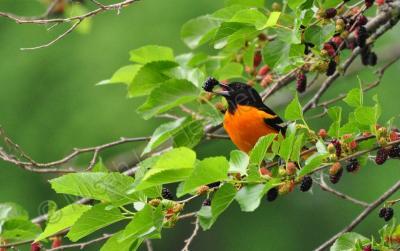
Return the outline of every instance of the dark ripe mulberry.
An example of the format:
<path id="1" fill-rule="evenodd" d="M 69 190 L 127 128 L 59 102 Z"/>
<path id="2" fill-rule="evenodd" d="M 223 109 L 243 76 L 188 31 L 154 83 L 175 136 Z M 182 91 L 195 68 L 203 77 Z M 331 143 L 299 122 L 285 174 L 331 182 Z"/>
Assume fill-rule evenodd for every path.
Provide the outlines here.
<path id="1" fill-rule="evenodd" d="M 386 151 L 384 148 L 380 148 L 377 152 L 375 159 L 375 163 L 378 165 L 380 165 L 384 164 L 388 157 L 387 149 Z"/>
<path id="2" fill-rule="evenodd" d="M 363 47 L 365 48 L 361 48 L 360 55 L 361 53 L 361 61 L 363 65 L 369 65 L 369 60 L 370 54 L 371 52 L 369 47 Z"/>
<path id="3" fill-rule="evenodd" d="M 375 66 L 377 63 L 377 56 L 375 52 L 371 52 L 370 54 L 369 52 L 368 59 L 368 64 L 372 66 Z"/>
<path id="4" fill-rule="evenodd" d="M 336 152 L 336 156 L 338 157 L 342 156 L 341 155 L 342 150 L 340 141 L 336 139 L 334 139 L 330 142 L 335 146 Z"/>
<path id="5" fill-rule="evenodd" d="M 301 93 L 305 91 L 306 90 L 307 82 L 307 78 L 303 71 L 299 71 L 296 75 L 296 88 L 299 93 Z"/>
<path id="6" fill-rule="evenodd" d="M 384 207 L 380 209 L 379 214 L 378 214 L 380 218 L 383 218 L 385 216 L 387 208 L 385 207 Z"/>
<path id="7" fill-rule="evenodd" d="M 207 92 L 212 92 L 213 88 L 217 85 L 219 85 L 219 81 L 212 77 L 210 77 L 204 82 L 203 89 Z"/>
<path id="8" fill-rule="evenodd" d="M 326 70 L 326 75 L 329 76 L 333 75 L 335 73 L 337 65 L 336 60 L 335 62 L 332 58 L 329 62 L 327 72 Z"/>
<path id="9" fill-rule="evenodd" d="M 390 158 L 396 158 L 400 157 L 400 149 L 399 145 L 396 145 L 392 146 L 392 148 L 388 150 L 388 154 Z"/>
<path id="10" fill-rule="evenodd" d="M 204 200 L 202 204 L 204 206 L 211 206 L 211 200 L 212 199 L 208 198 Z"/>
<path id="11" fill-rule="evenodd" d="M 162 190 L 162 198 L 166 199 L 171 200 L 173 199 L 173 195 L 169 190 L 168 188 L 163 187 Z"/>
<path id="12" fill-rule="evenodd" d="M 343 173 L 343 169 L 340 169 L 337 173 L 329 176 L 330 180 L 331 183 L 334 184 L 338 183 L 340 179 L 341 178 Z"/>
<path id="13" fill-rule="evenodd" d="M 300 189 L 300 191 L 305 192 L 307 192 L 312 187 L 313 181 L 311 177 L 309 176 L 305 176 L 301 182 Z"/>
<path id="14" fill-rule="evenodd" d="M 367 17 L 363 15 L 359 15 L 356 20 L 356 25 L 358 26 L 362 26 L 367 24 L 368 22 L 368 21 Z"/>
<path id="15" fill-rule="evenodd" d="M 334 8 L 328 8 L 327 10 L 326 8 L 325 14 L 325 18 L 332 18 L 336 16 L 337 12 L 338 11 Z"/>
<path id="16" fill-rule="evenodd" d="M 221 183 L 222 182 L 216 181 L 218 182 L 214 182 L 206 185 L 209 186 L 207 187 L 212 188 L 219 187 Z"/>
<path id="17" fill-rule="evenodd" d="M 352 172 L 357 171 L 360 167 L 360 165 L 357 159 L 355 158 L 351 158 L 353 159 L 350 159 L 348 164 L 346 165 L 346 169 L 348 172 Z"/>
<path id="18" fill-rule="evenodd" d="M 278 196 L 279 192 L 277 188 L 275 187 L 273 188 L 271 188 L 267 193 L 267 200 L 271 202 L 275 200 L 276 200 L 276 199 Z"/>
<path id="19" fill-rule="evenodd" d="M 366 45 L 366 41 L 369 35 L 367 30 L 366 30 L 365 26 L 359 26 L 356 31 L 356 35 L 357 43 L 360 48 L 364 48 Z"/>
<path id="20" fill-rule="evenodd" d="M 385 221 L 387 221 L 391 220 L 394 214 L 394 210 L 390 207 L 388 207 L 385 212 L 384 216 L 383 217 Z"/>
<path id="21" fill-rule="evenodd" d="M 364 0 L 365 6 L 368 8 L 372 6 L 374 2 L 374 0 Z"/>

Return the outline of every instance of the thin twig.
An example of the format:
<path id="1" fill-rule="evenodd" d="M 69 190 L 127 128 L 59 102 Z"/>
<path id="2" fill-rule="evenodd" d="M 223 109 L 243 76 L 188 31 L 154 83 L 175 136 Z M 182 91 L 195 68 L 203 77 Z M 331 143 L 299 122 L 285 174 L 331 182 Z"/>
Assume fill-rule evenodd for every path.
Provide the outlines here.
<path id="1" fill-rule="evenodd" d="M 343 199 L 351 202 L 355 204 L 359 205 L 363 207 L 368 207 L 369 204 L 367 202 L 361 201 L 350 196 L 340 192 L 328 186 L 325 181 L 323 177 L 323 172 L 321 172 L 320 175 L 320 182 L 318 182 L 314 181 L 319 185 L 321 189 L 327 192 L 331 193 L 336 196 Z"/>
<path id="2" fill-rule="evenodd" d="M 342 230 L 336 234 L 331 238 L 314 250 L 317 251 L 321 251 L 325 250 L 335 242 L 335 240 L 345 233 L 352 230 L 359 224 L 376 208 L 381 204 L 388 198 L 393 194 L 400 189 L 400 181 L 397 181 L 394 185 L 383 194 L 376 200 L 372 203 L 363 211 L 347 226 Z"/>
<path id="3" fill-rule="evenodd" d="M 21 50 L 33 50 L 47 47 L 52 45 L 65 37 L 78 27 L 80 23 L 86 19 L 101 13 L 105 11 L 116 10 L 118 14 L 122 8 L 140 0 L 125 0 L 121 2 L 113 4 L 107 5 L 102 4 L 95 0 L 92 0 L 99 8 L 93 10 L 81 15 L 65 18 L 47 18 L 59 0 L 54 0 L 49 6 L 45 13 L 40 17 L 23 17 L 12 14 L 13 13 L 0 12 L 0 17 L 8 18 L 14 21 L 18 24 L 35 24 L 44 25 L 49 24 L 68 23 L 76 21 L 70 28 L 54 39 L 47 43 L 36 47 L 21 48 Z"/>
<path id="4" fill-rule="evenodd" d="M 90 240 L 86 242 L 77 243 L 64 245 L 59 246 L 59 247 L 47 249 L 47 251 L 52 251 L 68 249 L 75 248 L 82 250 L 86 247 L 92 244 L 94 244 L 108 239 L 114 235 L 115 234 L 102 234 L 104 235 L 100 237 L 95 239 Z"/>
<path id="5" fill-rule="evenodd" d="M 145 241 L 147 249 L 147 251 L 153 251 L 154 250 L 152 244 L 151 240 L 150 239 L 146 239 Z"/>
<path id="6" fill-rule="evenodd" d="M 23 51 L 28 50 L 32 50 L 39 49 L 51 46 L 52 45 L 63 38 L 69 34 L 78 27 L 78 26 L 83 20 L 83 19 L 75 22 L 70 28 L 60 35 L 54 39 L 49 42 L 45 44 L 33 47 L 29 47 L 21 48 L 19 49 Z"/>
<path id="7" fill-rule="evenodd" d="M 192 242 L 197 234 L 199 229 L 199 218 L 196 218 L 195 225 L 194 229 L 190 237 L 183 242 L 185 242 L 185 246 L 183 247 L 182 251 L 189 251 L 189 247 Z"/>

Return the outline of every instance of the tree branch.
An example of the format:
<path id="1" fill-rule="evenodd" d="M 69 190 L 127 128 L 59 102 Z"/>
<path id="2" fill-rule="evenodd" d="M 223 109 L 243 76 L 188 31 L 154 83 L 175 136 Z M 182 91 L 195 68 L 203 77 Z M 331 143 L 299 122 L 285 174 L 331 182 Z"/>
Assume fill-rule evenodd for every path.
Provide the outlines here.
<path id="1" fill-rule="evenodd" d="M 194 223 L 195 226 L 193 231 L 190 237 L 183 242 L 185 242 L 185 246 L 183 247 L 182 251 L 189 251 L 189 247 L 192 242 L 197 234 L 199 229 L 199 218 L 196 218 L 196 221 Z"/>
<path id="2" fill-rule="evenodd" d="M 335 240 L 345 233 L 352 230 L 359 224 L 376 208 L 381 204 L 388 198 L 393 194 L 400 189 L 400 181 L 398 181 L 389 189 L 376 200 L 372 203 L 363 211 L 347 226 L 342 230 L 336 234 L 331 238 L 315 249 L 315 251 L 321 251 L 325 250 L 335 242 Z"/>
<path id="3" fill-rule="evenodd" d="M 36 24 L 40 25 L 64 23 L 68 23 L 76 21 L 70 28 L 60 35 L 51 41 L 45 44 L 35 47 L 21 48 L 21 50 L 33 50 L 47 47 L 52 45 L 65 37 L 78 27 L 82 21 L 86 19 L 94 16 L 106 11 L 116 10 L 118 15 L 122 8 L 126 7 L 140 0 L 125 0 L 121 2 L 113 4 L 105 5 L 95 0 L 91 0 L 98 8 L 81 15 L 65 18 L 54 18 L 48 19 L 47 17 L 51 12 L 59 0 L 54 0 L 49 6 L 44 14 L 40 17 L 23 17 L 15 15 L 11 13 L 4 12 L 0 12 L 0 17 L 7 18 L 14 21 L 18 24 Z"/>

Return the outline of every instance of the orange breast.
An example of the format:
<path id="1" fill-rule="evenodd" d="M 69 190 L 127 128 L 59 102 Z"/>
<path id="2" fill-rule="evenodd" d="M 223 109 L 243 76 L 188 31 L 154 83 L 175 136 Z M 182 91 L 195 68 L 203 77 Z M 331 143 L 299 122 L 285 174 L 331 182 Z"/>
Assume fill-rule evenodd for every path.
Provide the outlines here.
<path id="1" fill-rule="evenodd" d="M 235 145 L 241 150 L 245 152 L 249 152 L 253 147 L 256 143 L 259 138 L 265 135 L 272 133 L 278 133 L 275 129 L 267 125 L 264 121 L 265 118 L 273 118 L 276 116 L 267 113 L 258 109 L 254 107 L 248 106 L 243 106 L 239 105 L 233 115 L 227 111 L 224 117 L 224 127 L 226 131 Z"/>

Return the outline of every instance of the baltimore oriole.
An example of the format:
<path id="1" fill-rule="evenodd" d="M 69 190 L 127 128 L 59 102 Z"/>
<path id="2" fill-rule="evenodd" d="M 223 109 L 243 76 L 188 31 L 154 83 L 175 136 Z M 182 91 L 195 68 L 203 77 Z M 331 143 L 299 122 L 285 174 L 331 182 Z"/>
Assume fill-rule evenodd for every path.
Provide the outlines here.
<path id="1" fill-rule="evenodd" d="M 263 103 L 262 99 L 256 90 L 250 86 L 246 84 L 238 82 L 233 82 L 229 84 L 222 84 L 213 78 L 209 78 L 205 81 L 204 90 L 221 96 L 225 98 L 228 104 L 228 108 L 224 116 L 223 126 L 233 143 L 241 150 L 245 152 L 249 152 L 257 142 L 260 137 L 273 133 L 277 133 L 281 132 L 284 135 L 286 131 L 286 127 L 282 119 L 273 111 Z M 223 90 L 217 91 L 213 91 L 215 86 L 219 86 Z"/>

